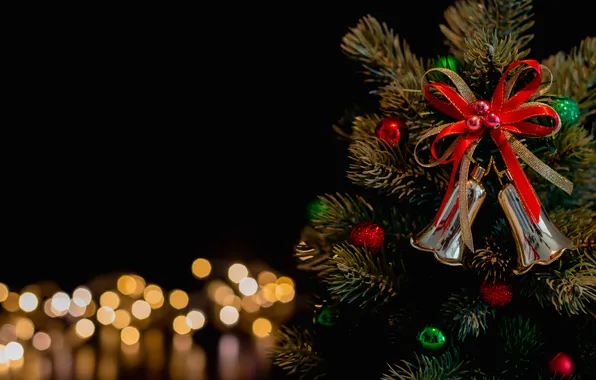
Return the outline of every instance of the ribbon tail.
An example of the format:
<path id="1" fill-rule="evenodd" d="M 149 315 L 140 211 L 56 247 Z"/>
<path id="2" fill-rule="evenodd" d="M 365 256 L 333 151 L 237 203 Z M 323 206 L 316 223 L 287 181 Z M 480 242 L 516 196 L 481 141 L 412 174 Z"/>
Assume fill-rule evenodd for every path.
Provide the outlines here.
<path id="1" fill-rule="evenodd" d="M 463 155 L 461 162 L 459 175 L 458 186 L 459 214 L 459 219 L 463 242 L 473 253 L 474 251 L 473 240 L 470 221 L 469 219 L 468 196 L 468 179 L 470 164 L 470 160 L 468 155 Z M 477 145 L 473 144 L 468 151 L 468 154 L 472 155 Z"/>
<path id="2" fill-rule="evenodd" d="M 522 202 L 523 207 L 530 218 L 533 222 L 538 223 L 539 220 L 541 207 L 539 199 L 532 185 L 526 175 L 509 141 L 504 135 L 501 130 L 497 129 L 490 133 L 500 150 L 500 151 L 511 177 L 511 181 L 516 189 Z"/>
<path id="3" fill-rule="evenodd" d="M 512 149 L 517 155 L 521 159 L 536 172 L 553 184 L 571 196 L 573 189 L 573 183 L 558 173 L 543 162 L 537 157 L 518 140 L 513 137 L 510 133 L 504 132 L 507 139 L 510 142 Z"/>

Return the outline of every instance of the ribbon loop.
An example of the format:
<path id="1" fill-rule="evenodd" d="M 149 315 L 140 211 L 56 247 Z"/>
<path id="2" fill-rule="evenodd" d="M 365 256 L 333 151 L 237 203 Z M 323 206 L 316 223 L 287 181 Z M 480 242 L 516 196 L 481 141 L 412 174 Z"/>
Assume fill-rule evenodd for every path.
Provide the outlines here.
<path id="1" fill-rule="evenodd" d="M 448 69 L 436 68 L 428 70 L 422 78 L 421 83 L 424 95 L 432 106 L 456 121 L 441 126 L 432 128 L 421 136 L 414 150 L 415 160 L 422 166 L 429 167 L 452 162 L 453 166 L 450 181 L 438 212 L 439 216 L 453 190 L 456 178 L 459 173 L 458 190 L 460 222 L 464 244 L 473 251 L 473 242 L 469 220 L 467 202 L 467 183 L 471 156 L 484 134 L 488 132 L 499 150 L 508 169 L 526 212 L 533 221 L 538 222 L 541 207 L 538 197 L 520 163 L 520 159 L 542 176 L 569 194 L 573 191 L 573 184 L 542 162 L 519 141 L 513 135 L 529 137 L 543 137 L 550 136 L 558 132 L 561 126 L 560 118 L 554 109 L 548 105 L 532 100 L 546 93 L 552 83 L 553 76 L 549 69 L 534 60 L 521 60 L 512 63 L 503 73 L 496 86 L 490 105 L 490 111 L 497 115 L 501 125 L 491 129 L 478 124 L 478 117 L 484 117 L 476 114 L 474 104 L 476 98 L 474 94 L 458 74 Z M 436 136 L 429 149 L 433 160 L 424 165 L 418 157 L 418 145 L 432 136 Z M 435 71 L 446 75 L 455 87 L 442 83 L 426 83 L 425 79 L 428 74 Z M 519 78 L 529 71 L 535 71 L 533 78 L 519 90 L 512 93 Z M 439 141 L 451 136 L 456 136 L 455 141 L 440 155 L 436 152 Z M 554 122 L 554 126 L 543 126 L 531 120 L 537 117 L 550 117 Z M 546 84 L 542 83 L 542 72 L 548 73 L 549 79 Z M 441 94 L 441 99 L 434 94 Z M 509 73 L 513 73 L 508 80 Z"/>

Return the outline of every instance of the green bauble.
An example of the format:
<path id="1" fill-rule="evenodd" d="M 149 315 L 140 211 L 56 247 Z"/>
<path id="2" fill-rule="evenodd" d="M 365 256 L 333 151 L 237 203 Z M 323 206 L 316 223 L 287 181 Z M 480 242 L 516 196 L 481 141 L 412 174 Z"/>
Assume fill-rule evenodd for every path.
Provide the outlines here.
<path id="1" fill-rule="evenodd" d="M 419 333 L 417 337 L 420 342 L 424 348 L 432 350 L 436 350 L 442 348 L 446 342 L 446 338 L 442 330 L 436 327 L 427 326 Z"/>
<path id="2" fill-rule="evenodd" d="M 433 66 L 435 68 L 446 68 L 457 72 L 458 65 L 458 61 L 452 56 L 440 56 L 434 61 Z"/>
<path id="3" fill-rule="evenodd" d="M 307 207 L 307 214 L 308 220 L 312 222 L 314 220 L 318 219 L 327 212 L 328 207 L 326 203 L 321 199 L 317 198 L 309 203 Z"/>
<path id="4" fill-rule="evenodd" d="M 314 323 L 327 327 L 333 327 L 336 323 L 336 314 L 333 310 L 329 305 L 323 305 L 315 311 Z"/>
<path id="5" fill-rule="evenodd" d="M 567 127 L 571 126 L 575 124 L 579 121 L 580 115 L 580 110 L 578 104 L 572 99 L 568 97 L 563 96 L 553 97 L 553 101 L 552 108 L 556 111 L 560 118 L 562 127 Z"/>

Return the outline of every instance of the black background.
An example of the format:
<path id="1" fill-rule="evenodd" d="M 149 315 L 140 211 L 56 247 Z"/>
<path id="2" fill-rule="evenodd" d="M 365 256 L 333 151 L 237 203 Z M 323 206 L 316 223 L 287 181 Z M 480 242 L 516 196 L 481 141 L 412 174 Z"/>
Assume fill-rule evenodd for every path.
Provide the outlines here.
<path id="1" fill-rule="evenodd" d="M 264 260 L 283 272 L 293 273 L 292 248 L 305 221 L 305 206 L 318 194 L 337 191 L 344 174 L 345 157 L 330 128 L 351 105 L 368 101 L 367 88 L 339 47 L 342 36 L 363 16 L 369 13 L 393 27 L 421 57 L 433 57 L 447 52 L 438 26 L 450 1 L 367 2 L 322 8 L 322 3 L 285 2 L 272 5 L 225 4 L 219 9 L 139 9 L 125 12 L 106 10 L 53 19 L 47 27 L 36 28 L 10 57 L 15 69 L 7 74 L 17 82 L 10 103 L 15 105 L 16 118 L 4 125 L 17 135 L 4 141 L 3 249 L 0 264 L 0 280 L 15 288 L 43 279 L 55 280 L 67 290 L 99 274 L 114 271 L 134 271 L 168 289 L 178 287 L 190 290 L 197 286 L 189 267 L 196 257 Z M 579 1 L 535 1 L 536 23 L 532 57 L 540 59 L 559 50 L 567 51 L 594 30 L 592 16 Z"/>

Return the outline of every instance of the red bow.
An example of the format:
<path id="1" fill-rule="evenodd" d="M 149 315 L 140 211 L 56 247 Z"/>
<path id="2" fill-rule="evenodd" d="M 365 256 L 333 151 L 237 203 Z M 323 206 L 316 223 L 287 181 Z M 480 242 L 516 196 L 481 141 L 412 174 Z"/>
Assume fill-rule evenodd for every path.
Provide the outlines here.
<path id="1" fill-rule="evenodd" d="M 431 147 L 431 154 L 438 163 L 445 164 L 453 161 L 453 168 L 447 191 L 439 210 L 440 215 L 453 189 L 456 175 L 462 158 L 466 152 L 488 132 L 498 147 L 526 211 L 533 221 L 538 222 L 541 206 L 537 195 L 523 169 L 512 146 L 510 139 L 511 134 L 533 137 L 544 137 L 556 133 L 560 127 L 560 120 L 555 110 L 548 105 L 536 102 L 523 103 L 536 94 L 541 84 L 542 77 L 540 64 L 534 60 L 523 60 L 512 63 L 501 76 L 490 103 L 492 125 L 487 118 L 481 119 L 482 125 L 470 129 L 470 118 L 479 118 L 471 102 L 465 99 L 452 87 L 443 83 L 432 83 L 424 86 L 424 96 L 436 109 L 458 121 L 445 126 L 437 135 Z M 527 65 L 536 72 L 534 78 L 518 92 L 511 96 L 512 87 L 520 73 L 519 71 L 511 80 L 506 82 L 507 74 L 520 65 Z M 437 156 L 435 145 L 443 138 L 459 135 L 452 154 L 446 153 L 449 158 Z M 547 116 L 554 119 L 555 127 L 548 127 L 533 123 L 525 120 L 539 116 Z M 441 100 L 431 93 L 431 89 L 435 89 L 445 97 L 447 101 Z M 456 85 L 461 93 L 461 86 Z M 457 77 L 462 82 L 461 78 Z"/>

